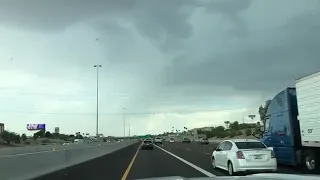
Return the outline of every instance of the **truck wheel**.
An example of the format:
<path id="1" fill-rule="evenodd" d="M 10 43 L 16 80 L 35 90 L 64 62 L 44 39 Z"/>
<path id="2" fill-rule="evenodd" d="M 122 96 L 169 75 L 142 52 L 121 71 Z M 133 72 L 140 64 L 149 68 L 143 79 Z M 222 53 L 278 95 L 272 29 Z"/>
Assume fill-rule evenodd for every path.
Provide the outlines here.
<path id="1" fill-rule="evenodd" d="M 316 154 L 315 155 L 314 151 L 311 150 L 307 150 L 303 152 L 302 159 L 303 157 L 302 162 L 304 164 L 302 164 L 308 172 L 315 172 L 318 168 L 319 170 L 318 160 Z"/>

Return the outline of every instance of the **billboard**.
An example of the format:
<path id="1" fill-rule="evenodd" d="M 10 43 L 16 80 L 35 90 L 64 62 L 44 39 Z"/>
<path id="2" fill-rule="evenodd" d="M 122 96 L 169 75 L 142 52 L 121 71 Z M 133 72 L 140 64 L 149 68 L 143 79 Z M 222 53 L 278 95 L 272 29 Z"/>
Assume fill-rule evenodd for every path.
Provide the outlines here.
<path id="1" fill-rule="evenodd" d="M 45 124 L 27 124 L 27 130 L 32 131 L 43 130 L 47 129 L 46 128 Z"/>
<path id="2" fill-rule="evenodd" d="M 59 134 L 59 127 L 55 127 L 55 128 L 54 132 L 58 134 Z"/>

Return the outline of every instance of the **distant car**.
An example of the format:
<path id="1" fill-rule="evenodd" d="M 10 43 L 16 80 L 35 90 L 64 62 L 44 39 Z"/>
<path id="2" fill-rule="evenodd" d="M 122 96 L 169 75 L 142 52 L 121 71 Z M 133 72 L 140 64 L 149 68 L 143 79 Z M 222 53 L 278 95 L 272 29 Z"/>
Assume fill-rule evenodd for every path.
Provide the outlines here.
<path id="1" fill-rule="evenodd" d="M 158 137 L 156 137 L 154 141 L 155 144 L 162 144 L 162 140 L 163 142 L 162 138 Z"/>
<path id="2" fill-rule="evenodd" d="M 209 144 L 209 142 L 207 138 L 202 138 L 199 140 L 199 144 Z"/>
<path id="3" fill-rule="evenodd" d="M 232 140 L 226 140 L 220 143 L 218 147 L 213 151 L 211 159 L 212 164 L 213 168 L 219 168 L 228 171 L 229 175 L 233 175 L 239 172 L 255 171 L 262 172 L 273 172 L 277 170 L 277 161 L 273 149 L 269 148 L 258 140 L 240 139 L 236 139 Z"/>
<path id="4" fill-rule="evenodd" d="M 172 138 L 170 138 L 169 141 L 170 143 L 174 143 L 176 141 Z"/>
<path id="5" fill-rule="evenodd" d="M 154 147 L 153 146 L 152 140 L 150 139 L 145 139 L 143 142 L 142 147 L 141 145 L 141 150 L 150 149 L 148 150 L 153 150 Z"/>
<path id="6" fill-rule="evenodd" d="M 183 138 L 182 143 L 190 143 L 192 141 L 188 138 Z"/>
<path id="7" fill-rule="evenodd" d="M 62 144 L 64 145 L 69 145 L 71 143 L 67 141 Z"/>

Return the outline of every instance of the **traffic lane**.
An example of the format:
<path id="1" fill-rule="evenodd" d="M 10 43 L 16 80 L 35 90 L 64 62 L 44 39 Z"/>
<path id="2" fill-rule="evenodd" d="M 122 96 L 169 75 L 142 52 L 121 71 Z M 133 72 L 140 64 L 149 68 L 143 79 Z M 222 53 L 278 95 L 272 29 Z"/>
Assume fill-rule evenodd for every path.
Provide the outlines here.
<path id="1" fill-rule="evenodd" d="M 130 180 L 136 179 L 156 177 L 179 176 L 190 178 L 193 177 L 207 177 L 206 175 L 193 168 L 181 161 L 172 156 L 160 149 L 156 147 L 152 150 L 142 150 L 140 149 L 137 155 L 132 167 L 130 171 L 127 179 Z"/>
<path id="2" fill-rule="evenodd" d="M 180 143 L 176 142 L 178 143 L 164 143 L 164 148 L 169 151 L 181 157 L 202 168 L 218 176 L 225 175 L 229 174 L 227 172 L 219 169 L 213 169 L 211 163 L 211 155 L 214 150 L 220 144 L 218 143 L 211 143 L 207 145 L 201 145 L 197 143 Z M 278 173 L 295 174 L 307 174 L 307 172 L 305 172 L 297 167 L 279 164 L 278 165 Z"/>
<path id="3" fill-rule="evenodd" d="M 210 157 L 207 158 L 211 158 L 211 156 L 212 153 L 216 148 L 219 144 L 220 143 L 211 143 L 208 145 L 200 145 L 197 143 L 190 143 L 188 147 L 192 152 L 197 152 L 201 154 L 201 153 L 205 151 L 202 150 L 207 148 L 210 152 L 207 153 L 210 155 Z M 308 172 L 305 172 L 298 167 L 286 165 L 280 164 L 278 164 L 278 173 L 293 174 L 308 174 Z M 223 173 L 227 174 L 227 173 L 223 171 Z"/>
<path id="4" fill-rule="evenodd" d="M 164 141 L 163 145 L 167 145 L 169 149 L 170 148 L 179 148 L 184 147 L 184 148 L 192 150 L 198 152 L 203 152 L 212 154 L 213 150 L 219 145 L 219 143 L 201 144 L 200 144 L 197 142 L 186 143 L 178 142 L 173 143 L 165 142 Z"/>
<path id="5" fill-rule="evenodd" d="M 34 180 L 77 180 L 82 179 L 99 180 L 112 179 L 116 180 L 121 179 L 127 167 L 135 153 L 140 145 L 140 143 L 136 143 L 98 158 L 94 159 L 69 167 L 62 169 L 58 171 L 47 174 L 33 179 Z"/>
<path id="6" fill-rule="evenodd" d="M 216 146 L 215 144 L 203 145 L 201 145 L 197 143 L 179 143 L 181 142 L 169 143 L 165 142 L 162 147 L 163 148 L 168 151 L 182 158 L 199 167 L 217 176 L 225 176 L 228 174 L 227 173 L 219 169 L 213 169 L 211 162 L 211 155 L 213 150 Z"/>

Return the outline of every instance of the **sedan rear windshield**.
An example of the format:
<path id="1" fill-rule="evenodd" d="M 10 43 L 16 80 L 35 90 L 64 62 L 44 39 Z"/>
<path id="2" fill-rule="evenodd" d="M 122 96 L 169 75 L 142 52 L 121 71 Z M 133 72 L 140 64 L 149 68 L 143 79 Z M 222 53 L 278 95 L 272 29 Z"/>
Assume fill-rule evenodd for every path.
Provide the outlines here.
<path id="1" fill-rule="evenodd" d="M 151 141 L 149 140 L 145 140 L 144 143 L 151 143 Z"/>
<path id="2" fill-rule="evenodd" d="M 260 142 L 237 142 L 235 143 L 239 150 L 240 149 L 256 149 L 267 148 Z"/>

